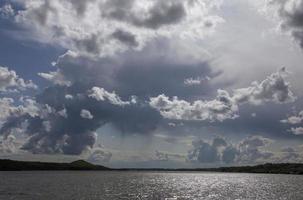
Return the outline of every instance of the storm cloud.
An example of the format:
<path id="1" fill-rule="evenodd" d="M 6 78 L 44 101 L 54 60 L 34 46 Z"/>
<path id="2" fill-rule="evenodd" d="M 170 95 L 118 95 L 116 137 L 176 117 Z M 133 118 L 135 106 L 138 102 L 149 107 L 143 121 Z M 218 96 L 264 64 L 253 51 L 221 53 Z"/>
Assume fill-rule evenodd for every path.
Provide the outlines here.
<path id="1" fill-rule="evenodd" d="M 281 27 L 283 31 L 290 32 L 290 33 L 299 44 L 302 49 L 303 47 L 303 1 L 301 0 L 270 0 L 269 3 L 273 5 L 277 5 L 278 7 L 278 12 L 281 19 Z"/>

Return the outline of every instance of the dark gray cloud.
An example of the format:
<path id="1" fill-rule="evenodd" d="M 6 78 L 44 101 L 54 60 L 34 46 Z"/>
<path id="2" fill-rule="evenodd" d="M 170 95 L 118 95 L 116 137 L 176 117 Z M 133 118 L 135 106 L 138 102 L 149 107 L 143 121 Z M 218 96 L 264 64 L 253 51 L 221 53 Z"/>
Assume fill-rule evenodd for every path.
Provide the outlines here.
<path id="1" fill-rule="evenodd" d="M 135 47 L 139 45 L 138 41 L 136 40 L 136 36 L 133 34 L 129 32 L 119 29 L 115 31 L 112 35 L 113 38 L 128 46 L 132 46 Z"/>
<path id="2" fill-rule="evenodd" d="M 303 47 L 303 1 L 301 0 L 273 0 L 269 3 L 276 4 L 279 6 L 279 14 L 282 20 L 281 26 L 283 30 L 290 31 L 291 35 L 298 41 L 302 49 Z"/>
<path id="3" fill-rule="evenodd" d="M 157 95 L 164 93 L 173 96 L 177 96 L 188 99 L 194 99 L 201 96 L 209 94 L 213 92 L 213 86 L 208 81 L 203 84 L 190 87 L 184 84 L 184 80 L 190 77 L 201 76 L 206 76 L 215 77 L 219 74 L 212 71 L 208 63 L 186 64 L 179 64 L 168 62 L 155 56 L 155 59 L 147 62 L 141 61 L 137 62 L 131 61 L 127 62 L 126 65 L 117 72 L 116 79 L 119 85 L 116 89 L 122 96 L 134 94 L 140 97 L 145 97 Z"/>
<path id="4" fill-rule="evenodd" d="M 237 149 L 238 148 L 236 148 L 232 146 L 228 146 L 223 150 L 222 155 L 222 161 L 225 163 L 229 164 L 234 163 L 239 153 Z"/>
<path id="5" fill-rule="evenodd" d="M 49 73 L 39 73 L 42 77 L 54 83 L 50 87 L 46 88 L 35 98 L 37 110 L 43 114 L 30 115 L 26 112 L 10 118 L 3 126 L 2 133 L 11 131 L 15 127 L 19 127 L 25 120 L 28 125 L 23 132 L 31 137 L 22 148 L 33 153 L 50 153 L 81 154 L 84 150 L 93 148 L 96 140 L 95 131 L 105 124 L 110 124 L 119 131 L 123 133 L 138 133 L 147 134 L 157 129 L 163 123 L 163 119 L 159 112 L 150 106 L 147 101 L 151 95 L 163 92 L 192 99 L 212 92 L 212 86 L 207 83 L 190 87 L 184 84 L 185 79 L 196 76 L 206 77 L 216 77 L 219 73 L 213 73 L 208 63 L 196 63 L 192 62 L 177 64 L 175 61 L 156 54 L 147 58 L 143 57 L 144 53 L 138 53 L 122 55 L 119 59 L 113 59 L 105 58 L 94 60 L 68 52 L 59 58 L 56 64 L 57 70 Z"/>
<path id="6" fill-rule="evenodd" d="M 152 7 L 148 9 L 147 13 L 144 15 L 138 13 L 130 12 L 135 4 L 135 0 L 108 0 L 105 4 L 101 4 L 101 10 L 103 10 L 103 17 L 105 17 L 121 21 L 127 22 L 136 26 L 154 29 L 158 29 L 162 26 L 174 24 L 179 23 L 182 19 L 186 17 L 186 11 L 182 2 L 183 1 L 170 1 L 172 0 L 164 1 L 155 1 Z"/>
<path id="7" fill-rule="evenodd" d="M 90 97 L 84 90 L 82 94 L 72 92 L 73 88 L 59 86 L 55 86 L 46 89 L 43 93 L 37 96 L 37 104 L 40 114 L 35 116 L 31 116 L 26 113 L 24 114 L 9 118 L 2 128 L 1 132 L 2 134 L 11 132 L 15 127 L 20 127 L 22 122 L 28 123 L 23 133 L 29 134 L 29 138 L 22 148 L 23 149 L 35 153 L 51 153 L 80 154 L 84 151 L 92 148 L 96 141 L 96 136 L 95 131 L 103 125 L 107 123 L 111 124 L 123 133 L 148 133 L 156 128 L 161 118 L 158 112 L 150 108 L 143 105 L 136 104 L 121 106 L 112 104 L 110 101 L 99 101 Z M 73 94 L 74 98 L 69 100 L 65 98 L 66 94 Z M 65 115 L 62 115 L 63 108 L 65 111 Z"/>
<path id="8" fill-rule="evenodd" d="M 211 83 L 211 80 L 203 82 L 203 84 L 189 86 L 183 83 L 185 80 L 192 77 L 206 77 L 215 78 L 222 73 L 213 71 L 209 63 L 181 59 L 180 62 L 169 57 L 169 55 L 160 53 L 164 49 L 171 50 L 168 43 L 160 41 L 156 44 L 139 52 L 131 52 L 120 55 L 112 59 L 106 58 L 94 61 L 83 57 L 78 57 L 70 53 L 63 56 L 57 62 L 58 71 L 49 73 L 41 73 L 40 75 L 45 78 L 56 84 L 63 85 L 68 85 L 72 84 L 87 90 L 93 87 L 98 86 L 105 88 L 110 91 L 116 91 L 121 97 L 128 98 L 134 94 L 140 99 L 146 99 L 151 96 L 155 96 L 164 93 L 173 96 L 177 96 L 188 99 L 193 99 L 213 93 L 214 88 L 229 84 L 230 83 L 222 83 L 215 85 Z"/>

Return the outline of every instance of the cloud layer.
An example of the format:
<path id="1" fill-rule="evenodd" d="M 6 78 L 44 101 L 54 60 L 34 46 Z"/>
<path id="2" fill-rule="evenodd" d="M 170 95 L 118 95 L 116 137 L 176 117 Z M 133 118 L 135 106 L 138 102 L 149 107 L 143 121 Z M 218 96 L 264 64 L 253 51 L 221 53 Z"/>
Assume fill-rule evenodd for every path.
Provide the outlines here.
<path id="1" fill-rule="evenodd" d="M 216 24 L 223 20 L 219 17 L 211 14 L 211 11 L 220 5 L 220 1 L 198 0 L 187 0 L 183 1 L 179 0 L 169 0 L 164 2 L 159 0 L 90 0 L 83 1 L 60 0 L 39 0 L 35 1 L 27 0 L 18 2 L 22 5 L 24 9 L 19 11 L 15 16 L 16 22 L 30 29 L 35 36 L 30 38 L 44 43 L 57 44 L 63 47 L 81 54 L 91 56 L 102 56 L 111 55 L 119 51 L 123 51 L 129 48 L 134 49 L 142 49 L 146 42 L 154 38 L 162 36 L 200 37 L 212 31 Z"/>

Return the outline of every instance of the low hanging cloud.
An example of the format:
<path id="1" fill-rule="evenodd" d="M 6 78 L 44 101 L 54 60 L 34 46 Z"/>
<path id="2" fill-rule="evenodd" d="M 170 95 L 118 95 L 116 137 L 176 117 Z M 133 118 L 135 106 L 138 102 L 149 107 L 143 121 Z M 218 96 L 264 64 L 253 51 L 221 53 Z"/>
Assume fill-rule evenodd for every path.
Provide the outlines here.
<path id="1" fill-rule="evenodd" d="M 299 151 L 292 147 L 285 147 L 283 148 L 282 148 L 281 152 L 282 154 L 276 158 L 277 162 L 285 162 L 283 163 L 287 162 L 290 163 L 288 162 L 298 163 L 303 161 L 303 156 L 302 151 Z"/>
<path id="2" fill-rule="evenodd" d="M 86 55 L 94 57 L 111 55 L 129 49 L 142 49 L 146 42 L 154 38 L 161 36 L 170 36 L 172 35 L 186 37 L 201 37 L 213 31 L 217 24 L 223 21 L 219 16 L 212 14 L 212 11 L 218 7 L 221 1 L 217 0 L 169 0 L 165 1 L 159 0 L 88 0 L 84 1 L 76 0 L 40 0 L 34 1 L 28 0 L 18 1 L 23 9 L 19 10 L 15 16 L 15 22 L 30 30 L 31 39 L 44 43 L 56 44 L 82 55 Z"/>
<path id="3" fill-rule="evenodd" d="M 299 44 L 302 49 L 303 47 L 303 1 L 301 0 L 270 0 L 268 1 L 270 5 L 273 5 L 278 7 L 278 13 L 281 20 L 281 29 L 285 31 L 290 33 Z"/>
<path id="4" fill-rule="evenodd" d="M 15 136 L 11 135 L 9 135 L 9 136 L 0 141 L 0 153 L 3 154 L 11 154 L 16 152 L 17 151 L 16 140 Z"/>
<path id="5" fill-rule="evenodd" d="M 185 158 L 185 156 L 184 155 L 171 153 L 159 151 L 156 150 L 154 156 L 152 160 L 156 161 L 160 161 L 165 162 L 175 160 L 184 160 Z"/>
<path id="6" fill-rule="evenodd" d="M 101 146 L 93 149 L 91 154 L 90 155 L 87 159 L 89 162 L 100 164 L 101 163 L 106 163 L 110 162 L 110 161 L 112 157 L 112 153 L 108 151 L 107 151 L 103 148 Z"/>
<path id="7" fill-rule="evenodd" d="M 187 120 L 210 121 L 223 121 L 227 119 L 234 119 L 238 117 L 239 106 L 243 104 L 251 104 L 256 105 L 263 104 L 267 102 L 282 103 L 286 103 L 293 102 L 296 98 L 290 89 L 290 85 L 285 79 L 288 74 L 285 68 L 283 68 L 277 72 L 272 74 L 260 83 L 253 81 L 252 86 L 245 88 L 237 89 L 233 91 L 233 95 L 230 95 L 226 90 L 218 90 L 217 99 L 208 101 L 198 100 L 191 103 L 184 100 L 181 100 L 177 97 L 170 98 L 163 94 L 156 97 L 150 98 L 150 105 L 159 111 L 164 118 L 176 120 Z"/>
<path id="8" fill-rule="evenodd" d="M 220 137 L 215 138 L 212 142 L 201 140 L 193 141 L 192 145 L 193 147 L 188 153 L 187 157 L 187 161 L 195 163 L 205 163 L 203 164 L 220 163 L 230 164 L 234 163 L 251 164 L 260 161 L 265 161 L 272 158 L 273 154 L 262 149 L 268 145 L 272 142 L 271 140 L 263 137 L 257 136 L 252 136 L 244 139 L 237 144 L 230 144 L 224 139 Z"/>

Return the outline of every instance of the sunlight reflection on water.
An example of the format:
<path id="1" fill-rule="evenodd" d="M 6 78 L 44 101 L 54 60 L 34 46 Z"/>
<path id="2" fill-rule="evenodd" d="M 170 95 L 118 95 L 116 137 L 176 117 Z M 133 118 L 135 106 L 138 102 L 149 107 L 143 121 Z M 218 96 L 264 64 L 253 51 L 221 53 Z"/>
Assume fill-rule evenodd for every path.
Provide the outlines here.
<path id="1" fill-rule="evenodd" d="M 231 199 L 246 200 L 254 199 L 271 200 L 303 200 L 303 194 L 302 190 L 303 180 L 303 176 L 287 175 L 275 175 L 224 173 L 176 173 L 150 172 L 146 173 L 138 172 L 0 172 L 0 199 L 33 200 L 64 200 L 68 199 L 91 200 L 131 199 L 162 200 L 192 200 L 196 199 L 211 200 Z"/>

